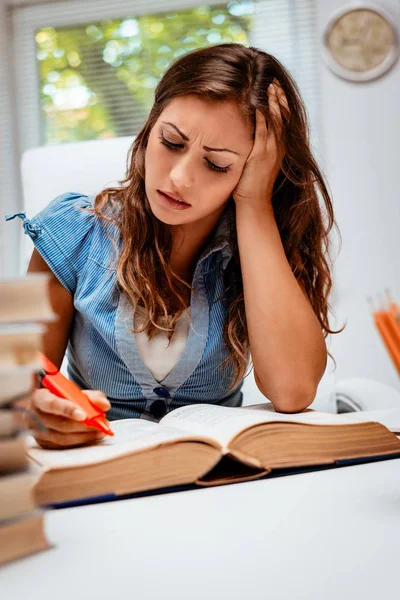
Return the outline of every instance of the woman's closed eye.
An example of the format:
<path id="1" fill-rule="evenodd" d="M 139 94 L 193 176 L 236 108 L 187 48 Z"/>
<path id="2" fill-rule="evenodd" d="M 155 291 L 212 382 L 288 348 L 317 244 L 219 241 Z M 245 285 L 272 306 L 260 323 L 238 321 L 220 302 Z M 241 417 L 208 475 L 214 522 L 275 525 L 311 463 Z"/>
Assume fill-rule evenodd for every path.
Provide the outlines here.
<path id="1" fill-rule="evenodd" d="M 182 144 L 175 144 L 169 141 L 162 135 L 160 135 L 159 138 L 162 144 L 168 148 L 172 150 L 178 150 L 184 147 L 184 145 Z M 208 164 L 209 168 L 215 171 L 223 173 L 227 173 L 230 169 L 231 165 L 229 165 L 226 167 L 221 167 L 213 163 L 206 158 L 205 159 L 206 163 Z"/>

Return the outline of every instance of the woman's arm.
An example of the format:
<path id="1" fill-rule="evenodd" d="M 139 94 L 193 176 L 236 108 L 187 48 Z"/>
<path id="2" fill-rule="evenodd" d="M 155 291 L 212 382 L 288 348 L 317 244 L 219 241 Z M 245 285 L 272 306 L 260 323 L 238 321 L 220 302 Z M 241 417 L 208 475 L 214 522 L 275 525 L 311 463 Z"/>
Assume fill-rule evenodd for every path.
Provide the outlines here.
<path id="1" fill-rule="evenodd" d="M 44 349 L 44 353 L 59 369 L 61 365 L 67 346 L 74 313 L 73 297 L 69 293 L 62 285 L 53 273 L 47 264 L 35 248 L 28 267 L 28 272 L 45 272 L 50 274 L 49 291 L 50 299 L 52 307 L 58 317 L 57 321 L 46 323 L 47 330 L 43 337 Z"/>
<path id="2" fill-rule="evenodd" d="M 28 418 L 28 424 L 37 443 L 44 448 L 58 449 L 79 446 L 97 441 L 105 435 L 94 428 L 89 428 L 81 422 L 87 417 L 76 405 L 68 400 L 56 396 L 46 389 L 36 389 L 27 400 L 19 403 L 37 416 L 36 420 Z M 51 304 L 58 317 L 57 321 L 47 323 L 47 332 L 43 335 L 44 347 L 44 354 L 60 369 L 67 345 L 74 313 L 73 297 L 61 284 L 35 248 L 28 267 L 28 272 L 45 272 L 50 274 L 50 282 L 49 287 Z M 110 403 L 103 393 L 97 390 L 84 390 L 91 402 L 106 412 L 110 407 Z M 37 429 L 39 421 L 43 429 Z"/>
<path id="3" fill-rule="evenodd" d="M 326 345 L 319 322 L 307 297 L 295 278 L 286 257 L 274 216 L 271 210 L 267 208 L 263 211 L 254 209 L 251 204 L 243 204 L 236 207 L 237 233 L 244 292 L 246 318 L 256 383 L 261 392 L 273 403 L 276 410 L 280 412 L 296 412 L 305 408 L 314 400 L 317 386 L 325 370 L 327 357 Z"/>
<path id="4" fill-rule="evenodd" d="M 270 120 L 269 128 L 262 113 L 256 109 L 256 126 L 254 144 L 238 184 L 233 193 L 236 206 L 236 224 L 244 292 L 246 318 L 256 383 L 262 393 L 273 403 L 278 412 L 296 412 L 304 409 L 313 401 L 318 384 L 325 370 L 327 355 L 324 337 L 318 320 L 306 295 L 297 282 L 287 260 L 274 214 L 272 199 L 274 184 L 280 171 L 285 150 L 281 140 L 282 126 L 282 106 L 290 116 L 286 96 L 276 80 L 267 89 Z"/>

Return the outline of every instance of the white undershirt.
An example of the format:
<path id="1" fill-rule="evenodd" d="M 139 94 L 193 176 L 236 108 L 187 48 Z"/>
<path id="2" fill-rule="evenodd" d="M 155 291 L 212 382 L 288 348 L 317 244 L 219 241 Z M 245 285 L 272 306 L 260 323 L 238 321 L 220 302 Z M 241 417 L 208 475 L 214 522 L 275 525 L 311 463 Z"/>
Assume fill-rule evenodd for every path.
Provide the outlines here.
<path id="1" fill-rule="evenodd" d="M 179 360 L 186 346 L 189 332 L 189 323 L 190 307 L 184 311 L 175 324 L 175 329 L 168 348 L 168 338 L 166 332 L 159 331 L 150 341 L 146 332 L 142 332 L 136 335 L 136 345 L 141 356 L 146 365 L 151 372 L 156 381 L 160 382 L 170 373 Z M 143 307 L 138 305 L 135 314 L 135 329 L 143 323 L 145 311 Z"/>

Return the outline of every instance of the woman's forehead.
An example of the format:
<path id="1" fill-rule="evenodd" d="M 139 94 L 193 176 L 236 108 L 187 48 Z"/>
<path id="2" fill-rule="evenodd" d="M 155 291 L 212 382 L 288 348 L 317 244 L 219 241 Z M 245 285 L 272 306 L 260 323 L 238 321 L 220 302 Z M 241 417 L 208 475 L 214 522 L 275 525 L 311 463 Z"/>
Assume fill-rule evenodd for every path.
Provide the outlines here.
<path id="1" fill-rule="evenodd" d="M 187 95 L 173 98 L 163 110 L 158 121 L 172 123 L 190 139 L 200 135 L 208 141 L 231 138 L 240 144 L 242 142 L 247 143 L 253 134 L 250 124 L 246 121 L 239 104 L 236 100 L 217 101 L 194 95 Z"/>

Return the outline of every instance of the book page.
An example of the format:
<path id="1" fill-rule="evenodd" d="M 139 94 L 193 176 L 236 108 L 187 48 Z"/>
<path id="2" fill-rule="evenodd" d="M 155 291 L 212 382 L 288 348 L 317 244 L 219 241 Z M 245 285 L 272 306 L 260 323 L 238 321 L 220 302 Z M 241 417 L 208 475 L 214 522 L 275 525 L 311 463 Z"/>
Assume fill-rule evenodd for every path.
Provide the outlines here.
<path id="1" fill-rule="evenodd" d="M 340 418 L 341 420 L 345 418 L 347 423 L 354 423 L 368 421 L 376 422 L 380 423 L 396 434 L 400 434 L 400 406 L 399 408 L 379 409 L 364 411 L 358 411 L 336 415 L 333 415 Z"/>
<path id="2" fill-rule="evenodd" d="M 387 427 L 390 431 L 400 434 L 400 402 L 399 404 L 399 408 L 388 408 L 376 409 L 365 411 L 357 411 L 346 413 L 339 413 L 341 414 L 320 412 L 310 408 L 305 409 L 301 414 L 312 414 L 316 415 L 315 422 L 325 418 L 327 414 L 332 414 L 334 421 L 333 423 L 352 423 L 369 421 L 378 422 Z M 247 410 L 265 410 L 277 414 L 271 402 L 261 404 L 249 405 L 244 408 Z M 314 417 L 310 417 L 310 423 L 313 418 Z"/>
<path id="3" fill-rule="evenodd" d="M 264 411 L 262 404 L 258 410 L 254 406 L 250 409 L 201 404 L 182 407 L 171 412 L 162 419 L 160 423 L 191 432 L 209 436 L 213 438 L 226 448 L 234 437 L 242 431 L 251 426 L 258 424 L 272 422 L 289 422 L 322 425 L 334 425 L 370 421 L 380 422 L 394 432 L 400 423 L 400 409 L 393 409 L 373 411 L 362 411 L 355 413 L 336 414 L 307 410 L 297 413 L 279 413 L 272 410 L 269 402 Z"/>
<path id="4" fill-rule="evenodd" d="M 40 448 L 32 436 L 29 440 L 29 456 L 42 466 L 54 469 L 75 467 L 104 462 L 125 455 L 152 448 L 162 443 L 182 440 L 200 440 L 198 436 L 166 426 L 162 427 L 157 423 L 139 419 L 125 419 L 111 422 L 111 427 L 115 435 L 112 437 L 108 436 L 89 446 L 57 450 Z"/>

